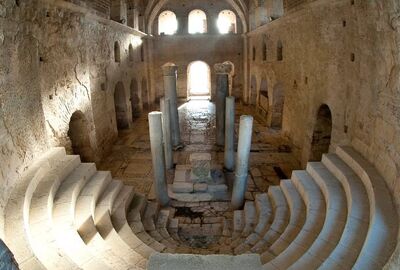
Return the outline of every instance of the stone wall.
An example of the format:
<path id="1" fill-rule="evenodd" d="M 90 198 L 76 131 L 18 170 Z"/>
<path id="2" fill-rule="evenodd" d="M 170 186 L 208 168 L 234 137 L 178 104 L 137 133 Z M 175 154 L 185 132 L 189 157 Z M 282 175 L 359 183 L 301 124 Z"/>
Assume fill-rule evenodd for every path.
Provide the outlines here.
<path id="1" fill-rule="evenodd" d="M 400 209 L 400 70 L 400 41 L 399 15 L 394 12 L 400 8 L 397 1 L 339 1 L 319 0 L 309 4 L 305 7 L 264 25 L 249 33 L 249 55 L 255 47 L 255 61 L 250 57 L 248 61 L 250 67 L 249 78 L 256 77 L 257 85 L 254 89 L 258 99 L 261 79 L 266 77 L 270 109 L 269 116 L 273 111 L 273 100 L 275 85 L 282 85 L 284 94 L 283 133 L 291 139 L 296 147 L 295 151 L 304 166 L 309 159 L 313 132 L 318 110 L 322 104 L 327 104 L 331 110 L 333 125 L 330 151 L 334 151 L 337 144 L 350 144 L 374 164 L 386 180 L 389 187 L 395 196 L 397 208 Z M 283 61 L 278 61 L 278 41 L 282 43 Z M 265 62 L 262 58 L 263 42 L 266 42 L 267 57 Z M 251 96 L 251 88 L 249 82 L 247 96 Z"/>
<path id="2" fill-rule="evenodd" d="M 9 192 L 18 182 L 22 173 L 33 159 L 52 146 L 64 146 L 71 151 L 71 143 L 68 136 L 69 122 L 72 114 L 77 111 L 82 112 L 87 120 L 91 145 L 96 154 L 96 161 L 100 159 L 110 148 L 117 135 L 114 105 L 114 88 L 118 81 L 123 83 L 126 96 L 126 116 L 130 123 L 132 119 L 132 109 L 130 105 L 130 82 L 134 78 L 147 80 L 144 63 L 140 59 L 141 34 L 130 28 L 97 16 L 88 9 L 63 1 L 41 1 L 37 0 L 25 1 L 6 0 L 0 3 L 0 91 L 0 187 L 0 212 L 1 216 Z M 118 64 L 114 60 L 114 45 L 117 40 L 120 47 L 121 60 Z M 0 222 L 0 237 L 4 228 Z M 129 58 L 129 52 L 134 55 Z M 132 50 L 128 49 L 132 43 Z"/>

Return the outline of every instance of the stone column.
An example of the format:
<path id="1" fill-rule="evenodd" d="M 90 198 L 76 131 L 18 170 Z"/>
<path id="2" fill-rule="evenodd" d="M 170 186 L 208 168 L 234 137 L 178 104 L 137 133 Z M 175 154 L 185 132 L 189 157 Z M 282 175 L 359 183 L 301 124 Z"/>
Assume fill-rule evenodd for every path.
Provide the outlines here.
<path id="1" fill-rule="evenodd" d="M 149 126 L 150 139 L 152 158 L 153 169 L 154 179 L 154 188 L 157 199 L 160 205 L 164 206 L 168 204 L 169 200 L 166 178 L 165 169 L 165 158 L 163 148 L 162 122 L 162 112 L 152 112 L 148 114 Z"/>
<path id="2" fill-rule="evenodd" d="M 249 158 L 251 146 L 252 129 L 253 121 L 253 116 L 243 115 L 240 118 L 239 137 L 237 155 L 236 161 L 235 176 L 232 193 L 232 198 L 231 202 L 233 209 L 239 209 L 243 205 L 245 192 L 246 193 L 249 162 Z"/>
<path id="3" fill-rule="evenodd" d="M 178 110 L 177 105 L 177 91 L 176 87 L 177 79 L 177 66 L 173 64 L 167 64 L 162 66 L 164 81 L 165 98 L 168 98 L 170 102 L 170 114 L 171 132 L 172 142 L 175 149 L 182 147 L 180 135 L 179 120 Z"/>
<path id="4" fill-rule="evenodd" d="M 234 127 L 235 107 L 235 98 L 232 96 L 230 96 L 226 98 L 226 108 L 225 131 L 225 136 L 224 167 L 229 171 L 233 171 L 234 167 Z"/>
<path id="5" fill-rule="evenodd" d="M 232 70 L 232 66 L 227 63 L 214 64 L 214 68 L 216 73 L 216 144 L 220 146 L 224 146 L 225 113 L 225 99 L 228 95 L 229 89 L 229 74 Z"/>
<path id="6" fill-rule="evenodd" d="M 160 101 L 160 107 L 162 114 L 162 122 L 163 138 L 164 148 L 165 160 L 166 168 L 167 170 L 172 169 L 173 169 L 173 161 L 172 140 L 171 135 L 170 114 L 170 104 L 169 99 L 167 99 L 163 97 Z"/>

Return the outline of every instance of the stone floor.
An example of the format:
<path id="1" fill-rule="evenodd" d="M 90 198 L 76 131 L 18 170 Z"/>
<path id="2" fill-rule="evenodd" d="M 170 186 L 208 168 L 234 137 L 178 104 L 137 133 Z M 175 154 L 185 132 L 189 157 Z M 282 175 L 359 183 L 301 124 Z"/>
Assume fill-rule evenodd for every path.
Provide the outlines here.
<path id="1" fill-rule="evenodd" d="M 126 184 L 134 186 L 136 191 L 147 195 L 148 200 L 153 200 L 154 196 L 152 188 L 152 166 L 148 128 L 147 114 L 143 113 L 141 117 L 134 122 L 133 129 L 119 131 L 119 136 L 110 153 L 99 166 L 99 170 L 110 170 L 114 178 L 122 180 Z M 268 129 L 263 121 L 259 116 L 255 116 L 250 159 L 250 172 L 247 191 L 245 198 L 252 201 L 257 193 L 267 192 L 269 185 L 278 185 L 280 180 L 291 176 L 291 170 L 300 168 L 299 162 L 293 157 L 289 142 L 282 138 L 279 131 Z M 181 136 L 185 146 L 182 150 L 174 153 L 174 164 L 189 164 L 189 153 L 207 152 L 211 154 L 211 167 L 223 167 L 223 148 L 215 146 L 215 105 L 209 101 L 201 100 L 193 100 L 186 103 L 182 103 L 179 108 Z M 221 234 L 223 223 L 223 218 L 232 219 L 232 212 L 228 201 L 212 202 L 183 202 L 173 201 L 172 205 L 177 211 L 175 217 L 179 219 L 181 239 L 188 239 L 186 244 L 194 249 L 212 247 L 213 242 L 217 241 Z M 236 103 L 236 123 L 235 130 L 237 142 L 240 115 L 247 114 L 255 115 L 253 108 Z M 167 173 L 168 183 L 172 183 L 174 175 L 173 169 Z M 201 253 L 201 251 L 196 252 L 192 250 L 191 253 Z"/>

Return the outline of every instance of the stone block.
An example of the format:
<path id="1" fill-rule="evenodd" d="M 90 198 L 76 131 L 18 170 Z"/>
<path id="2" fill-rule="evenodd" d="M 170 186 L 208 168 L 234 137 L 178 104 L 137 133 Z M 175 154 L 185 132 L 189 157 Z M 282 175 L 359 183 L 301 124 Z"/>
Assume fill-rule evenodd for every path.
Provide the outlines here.
<path id="1" fill-rule="evenodd" d="M 208 184 L 204 183 L 195 183 L 194 186 L 194 192 L 207 192 L 208 188 Z"/>
<path id="2" fill-rule="evenodd" d="M 193 185 L 192 183 L 180 182 L 175 182 L 174 184 L 173 182 L 172 188 L 173 192 L 178 193 L 189 193 L 193 192 Z"/>
<path id="3" fill-rule="evenodd" d="M 176 169 L 175 172 L 174 182 L 185 182 L 186 180 L 186 172 L 188 171 L 184 170 L 180 170 Z"/>
<path id="4" fill-rule="evenodd" d="M 220 185 L 208 185 L 208 191 L 213 193 L 216 192 L 226 192 L 228 189 L 227 185 L 223 184 L 218 184 Z"/>

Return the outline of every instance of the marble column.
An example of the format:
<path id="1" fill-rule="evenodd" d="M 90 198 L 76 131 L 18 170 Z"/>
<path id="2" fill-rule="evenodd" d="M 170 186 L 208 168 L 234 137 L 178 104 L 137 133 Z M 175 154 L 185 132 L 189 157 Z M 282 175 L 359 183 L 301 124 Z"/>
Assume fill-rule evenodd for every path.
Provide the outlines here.
<path id="1" fill-rule="evenodd" d="M 166 168 L 167 170 L 172 169 L 173 169 L 173 161 L 172 140 L 171 135 L 170 114 L 170 103 L 168 98 L 161 98 L 160 101 L 160 107 L 162 114 L 162 120 L 163 140 L 164 146 L 165 162 Z"/>
<path id="2" fill-rule="evenodd" d="M 233 171 L 234 167 L 234 128 L 235 128 L 234 124 L 235 112 L 235 98 L 232 96 L 230 96 L 226 98 L 226 111 L 225 116 L 226 114 L 225 123 L 225 138 L 224 161 L 224 167 L 229 171 Z"/>
<path id="3" fill-rule="evenodd" d="M 228 95 L 229 91 L 229 75 L 232 69 L 232 65 L 227 63 L 214 64 L 214 68 L 216 73 L 216 144 L 220 146 L 224 146 L 225 128 L 225 99 Z"/>
<path id="4" fill-rule="evenodd" d="M 232 196 L 231 204 L 233 209 L 237 209 L 241 208 L 244 202 L 244 198 L 247 186 L 247 181 L 249 164 L 249 160 L 251 145 L 252 130 L 253 122 L 253 117 L 248 115 L 242 115 L 240 118 L 239 137 L 237 154 L 236 163 L 235 173 L 235 177 L 233 185 Z"/>
<path id="5" fill-rule="evenodd" d="M 166 64 L 162 67 L 164 82 L 165 98 L 168 98 L 170 102 L 170 115 L 171 131 L 172 143 L 175 149 L 182 147 L 180 135 L 179 119 L 177 103 L 177 89 L 176 85 L 177 81 L 177 66 L 173 64 Z"/>
<path id="6" fill-rule="evenodd" d="M 152 112 L 148 114 L 149 125 L 150 141 L 151 148 L 153 169 L 154 179 L 154 188 L 157 200 L 158 200 L 159 204 L 163 206 L 168 205 L 169 201 L 166 178 L 165 167 L 165 158 L 163 148 L 162 122 L 162 112 Z"/>

